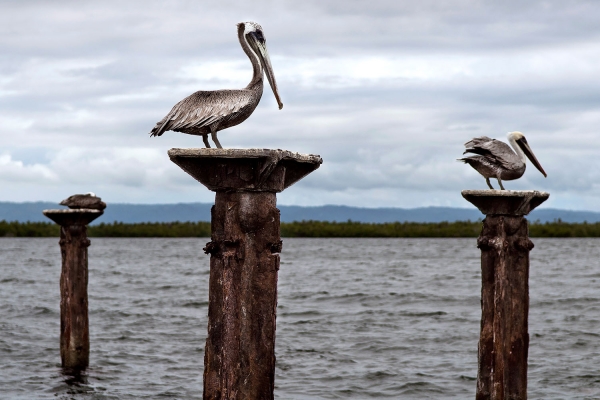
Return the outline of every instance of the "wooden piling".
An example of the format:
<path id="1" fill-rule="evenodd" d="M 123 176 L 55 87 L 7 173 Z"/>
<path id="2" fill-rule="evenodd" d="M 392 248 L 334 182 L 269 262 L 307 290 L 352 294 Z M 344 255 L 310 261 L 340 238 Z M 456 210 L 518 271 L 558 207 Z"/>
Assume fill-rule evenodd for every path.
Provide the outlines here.
<path id="1" fill-rule="evenodd" d="M 211 240 L 203 250 L 211 255 L 210 266 L 208 327 L 204 365 L 204 399 L 218 400 L 274 399 L 276 309 L 277 305 L 277 283 L 281 248 L 279 211 L 276 207 L 276 193 L 280 192 L 319 167 L 322 161 L 319 156 L 299 154 L 281 150 L 250 149 L 246 150 L 222 149 L 171 149 L 168 156 L 187 173 L 216 193 L 211 219 Z"/>
<path id="2" fill-rule="evenodd" d="M 45 215 L 61 226 L 59 243 L 61 248 L 62 266 L 60 282 L 61 300 L 60 306 L 61 317 L 60 351 L 63 370 L 69 374 L 77 374 L 85 370 L 89 364 L 89 346 L 88 297 L 87 291 L 88 281 L 88 254 L 87 249 L 90 244 L 87 234 L 86 225 L 101 215 L 103 211 L 87 209 L 69 209 L 67 210 L 43 210 Z"/>
<path id="3" fill-rule="evenodd" d="M 490 190 L 474 191 L 462 191 L 463 197 L 478 207 L 486 216 L 477 244 L 481 251 L 482 285 L 482 297 L 481 301 L 482 313 L 480 337 L 478 351 L 478 372 L 476 394 L 476 400 L 527 400 L 527 363 L 529 343 L 528 324 L 529 300 L 529 252 L 534 246 L 528 236 L 528 225 L 524 216 L 548 198 L 548 193 L 533 191 L 504 191 Z"/>

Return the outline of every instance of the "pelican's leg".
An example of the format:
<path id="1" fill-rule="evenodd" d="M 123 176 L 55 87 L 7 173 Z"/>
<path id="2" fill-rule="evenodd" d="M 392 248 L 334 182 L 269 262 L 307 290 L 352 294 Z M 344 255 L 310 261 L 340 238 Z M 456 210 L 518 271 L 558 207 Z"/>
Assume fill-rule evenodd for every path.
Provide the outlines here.
<path id="1" fill-rule="evenodd" d="M 491 190 L 495 190 L 494 189 L 491 184 L 489 180 L 489 178 L 485 178 L 486 180 L 486 182 L 488 186 Z"/>
<path id="2" fill-rule="evenodd" d="M 501 190 L 505 190 L 505 189 L 502 184 L 501 179 L 498 177 L 497 179 L 500 186 Z"/>
<path id="3" fill-rule="evenodd" d="M 205 145 L 206 148 L 211 148 L 210 144 L 208 140 L 208 134 L 203 134 L 202 137 L 203 137 L 203 141 Z"/>
<path id="4" fill-rule="evenodd" d="M 212 131 L 211 129 L 211 136 L 214 142 L 217 147 L 218 148 L 222 148 L 222 147 L 218 139 L 217 138 L 217 132 L 216 130 Z"/>

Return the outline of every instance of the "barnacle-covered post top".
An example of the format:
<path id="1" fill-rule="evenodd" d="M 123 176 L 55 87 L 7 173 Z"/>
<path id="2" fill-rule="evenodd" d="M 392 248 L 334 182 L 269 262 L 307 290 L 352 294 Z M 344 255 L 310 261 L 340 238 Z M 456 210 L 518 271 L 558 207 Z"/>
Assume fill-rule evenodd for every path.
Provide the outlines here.
<path id="1" fill-rule="evenodd" d="M 61 322 L 60 345 L 61 359 L 63 370 L 69 374 L 78 374 L 87 368 L 89 364 L 89 346 L 88 295 L 87 291 L 88 279 L 88 248 L 90 244 L 87 234 L 86 225 L 102 215 L 106 205 L 99 197 L 92 193 L 74 195 L 64 200 L 59 204 L 68 206 L 68 209 L 57 209 L 43 210 L 43 214 L 60 226 L 60 241 L 62 264 L 60 283 L 61 297 Z"/>
<path id="2" fill-rule="evenodd" d="M 533 210 L 549 198 L 549 193 L 534 190 L 526 191 L 498 190 L 463 190 L 461 193 L 463 197 L 474 205 L 485 215 L 500 215 L 523 216 L 527 215 Z"/>
<path id="3" fill-rule="evenodd" d="M 171 149 L 168 153 L 171 160 L 200 183 L 216 193 L 211 213 L 211 240 L 203 250 L 211 255 L 210 262 L 208 328 L 204 365 L 204 399 L 273 399 L 275 368 L 275 327 L 277 300 L 277 284 L 282 244 L 280 236 L 280 213 L 276 206 L 276 195 L 317 169 L 323 163 L 319 155 L 305 155 L 283 150 L 259 149 L 234 149 L 194 148 L 190 149 Z"/>
<path id="4" fill-rule="evenodd" d="M 49 209 L 43 210 L 43 214 L 50 219 L 59 225 L 63 226 L 78 225 L 85 226 L 92 222 L 103 214 L 103 210 L 87 209 Z"/>
<path id="5" fill-rule="evenodd" d="M 323 162 L 321 157 L 317 155 L 306 155 L 284 150 L 258 149 L 228 149 L 206 148 L 193 148 L 183 149 L 175 148 L 168 151 L 169 158 L 195 179 L 212 191 L 229 191 L 270 192 L 277 193 L 282 191 L 300 180 L 318 168 Z"/>
<path id="6" fill-rule="evenodd" d="M 528 325 L 529 297 L 529 252 L 534 246 L 528 236 L 528 225 L 525 216 L 549 198 L 549 193 L 537 191 L 477 190 L 464 190 L 461 195 L 486 215 L 477 244 L 481 251 L 482 285 L 482 315 L 480 337 L 478 351 L 478 371 L 476 399 L 527 399 L 527 363 L 529 342 Z"/>

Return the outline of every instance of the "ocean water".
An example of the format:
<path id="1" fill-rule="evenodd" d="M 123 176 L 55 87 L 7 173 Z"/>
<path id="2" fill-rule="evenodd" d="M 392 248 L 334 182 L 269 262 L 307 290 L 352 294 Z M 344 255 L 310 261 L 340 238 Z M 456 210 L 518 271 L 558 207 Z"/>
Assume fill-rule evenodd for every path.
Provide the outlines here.
<path id="1" fill-rule="evenodd" d="M 275 396 L 279 399 L 473 399 L 475 392 L 480 311 L 480 265 L 476 239 L 284 239 L 279 284 L 276 350 L 277 360 Z M 121 239 L 93 238 L 89 252 L 90 368 L 82 380 L 61 375 L 59 347 L 59 292 L 60 256 L 58 239 L 0 238 L 0 399 L 201 399 L 204 341 L 206 337 L 209 259 L 201 250 L 208 239 Z M 533 239 L 536 246 L 531 253 L 530 300 L 529 399 L 600 399 L 600 239 Z"/>

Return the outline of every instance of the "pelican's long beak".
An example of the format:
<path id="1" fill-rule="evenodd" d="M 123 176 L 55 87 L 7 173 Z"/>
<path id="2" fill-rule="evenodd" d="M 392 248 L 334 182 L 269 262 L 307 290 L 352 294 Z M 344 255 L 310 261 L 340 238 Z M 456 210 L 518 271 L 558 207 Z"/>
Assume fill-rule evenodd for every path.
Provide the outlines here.
<path id="1" fill-rule="evenodd" d="M 529 146 L 525 137 L 523 137 L 517 140 L 516 141 L 516 142 L 535 167 L 545 176 L 543 177 L 547 177 L 547 175 L 539 162 L 535 156 L 533 152 Z"/>
<path id="2" fill-rule="evenodd" d="M 257 54 L 274 94 L 278 104 L 280 110 L 283 106 L 278 90 L 276 81 L 274 75 L 269 55 L 267 50 L 266 43 L 263 37 L 259 38 L 252 34 L 247 35 L 253 39 L 249 42 L 254 49 Z"/>

